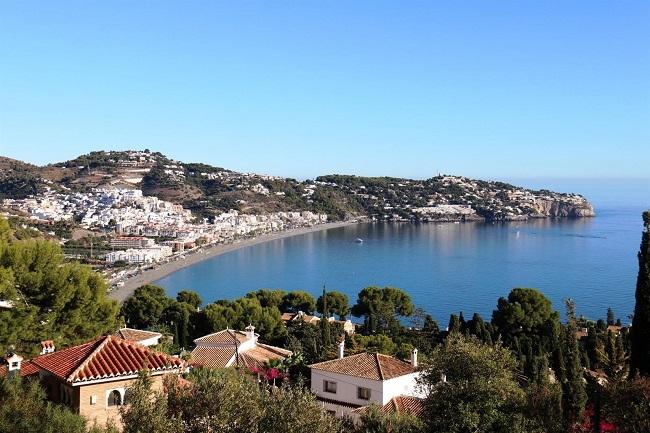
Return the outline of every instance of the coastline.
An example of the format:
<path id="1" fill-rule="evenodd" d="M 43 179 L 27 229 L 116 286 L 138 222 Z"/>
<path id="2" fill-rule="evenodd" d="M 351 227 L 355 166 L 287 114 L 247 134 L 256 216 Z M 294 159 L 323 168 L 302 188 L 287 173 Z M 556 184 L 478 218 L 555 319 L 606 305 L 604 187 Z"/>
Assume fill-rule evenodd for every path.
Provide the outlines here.
<path id="1" fill-rule="evenodd" d="M 143 285 L 151 283 L 182 269 L 211 258 L 247 247 L 275 240 L 326 230 L 354 225 L 359 223 L 355 221 L 351 222 L 334 222 L 319 224 L 308 227 L 303 227 L 265 234 L 249 239 L 238 240 L 228 244 L 214 244 L 203 247 L 191 253 L 186 254 L 184 259 L 172 261 L 156 265 L 154 269 L 147 270 L 135 276 L 124 281 L 124 285 L 108 292 L 108 297 L 121 303 L 127 298 L 132 295 L 135 289 Z"/>

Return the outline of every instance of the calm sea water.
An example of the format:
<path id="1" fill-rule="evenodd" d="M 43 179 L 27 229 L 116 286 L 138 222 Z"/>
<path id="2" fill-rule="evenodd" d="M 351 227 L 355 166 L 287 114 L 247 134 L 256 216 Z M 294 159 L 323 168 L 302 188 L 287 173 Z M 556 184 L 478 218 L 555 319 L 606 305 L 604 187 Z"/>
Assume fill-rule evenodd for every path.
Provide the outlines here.
<path id="1" fill-rule="evenodd" d="M 506 296 L 512 287 L 534 287 L 543 291 L 552 301 L 556 309 L 563 310 L 563 299 L 570 297 L 576 301 L 578 313 L 591 318 L 603 318 L 609 305 L 625 323 L 634 306 L 634 290 L 638 267 L 636 259 L 642 230 L 641 213 L 650 206 L 648 184 L 636 185 L 614 195 L 593 193 L 598 217 L 568 220 L 538 220 L 514 223 L 428 224 L 390 223 L 361 224 L 277 240 L 245 248 L 210 259 L 179 271 L 157 282 L 172 295 L 185 288 L 197 291 L 205 301 L 238 297 L 258 288 L 302 289 L 318 295 L 324 286 L 347 293 L 353 303 L 359 290 L 368 285 L 388 285 L 402 288 L 410 294 L 415 304 L 429 312 L 444 325 L 451 312 L 463 311 L 466 317 L 477 311 L 488 319 L 500 296 Z M 362 238 L 364 243 L 355 243 L 356 238 Z"/>

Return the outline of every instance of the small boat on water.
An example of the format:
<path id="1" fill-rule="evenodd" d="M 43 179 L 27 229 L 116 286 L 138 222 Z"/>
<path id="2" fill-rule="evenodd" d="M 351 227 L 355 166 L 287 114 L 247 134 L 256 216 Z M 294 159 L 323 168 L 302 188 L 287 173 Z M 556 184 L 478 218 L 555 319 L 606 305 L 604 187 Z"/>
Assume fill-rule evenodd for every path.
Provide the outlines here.
<path id="1" fill-rule="evenodd" d="M 358 243 L 363 243 L 363 239 L 359 238 L 356 238 L 355 242 Z"/>

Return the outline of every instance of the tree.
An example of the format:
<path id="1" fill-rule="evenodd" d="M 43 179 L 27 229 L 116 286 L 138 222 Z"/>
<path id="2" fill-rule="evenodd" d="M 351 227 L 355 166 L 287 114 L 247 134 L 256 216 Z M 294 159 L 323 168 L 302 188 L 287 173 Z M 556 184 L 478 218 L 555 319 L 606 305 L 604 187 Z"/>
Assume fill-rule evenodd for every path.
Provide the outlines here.
<path id="1" fill-rule="evenodd" d="M 191 384 L 182 386 L 175 377 L 168 378 L 165 384 L 168 391 L 167 415 L 176 421 L 176 431 L 187 433 L 222 432 L 237 433 L 280 433 L 293 432 L 336 433 L 342 431 L 341 422 L 324 412 L 312 393 L 299 384 L 295 386 L 287 385 L 277 388 L 262 386 L 233 370 L 220 371 L 195 369 L 190 376 Z"/>
<path id="2" fill-rule="evenodd" d="M 5 433 L 21 432 L 26 433 L 87 433 L 86 419 L 61 406 L 46 401 L 44 392 L 37 381 L 22 381 L 19 376 L 10 378 L 0 379 L 0 432 Z M 92 432 L 99 433 L 101 429 L 97 428 Z"/>
<path id="3" fill-rule="evenodd" d="M 423 374 L 422 383 L 427 395 L 425 402 L 425 421 L 428 431 L 445 433 L 520 432 L 531 432 L 539 430 L 535 422 L 524 417 L 525 395 L 515 379 L 516 361 L 509 350 L 499 345 L 490 345 L 483 343 L 473 336 L 465 337 L 461 334 L 450 334 L 444 345 L 435 349 L 429 359 L 429 369 Z"/>
<path id="4" fill-rule="evenodd" d="M 123 425 L 123 433 L 177 433 L 175 420 L 167 412 L 167 398 L 163 392 L 152 390 L 152 380 L 147 370 L 140 372 L 138 380 L 133 383 L 128 389 L 128 404 L 120 407 L 120 412 Z"/>
<path id="5" fill-rule="evenodd" d="M 357 427 L 353 433 L 424 433 L 424 422 L 419 418 L 413 415 L 405 414 L 401 415 L 397 414 L 392 414 L 388 415 L 381 412 L 379 408 L 375 405 L 371 405 L 361 414 Z"/>
<path id="6" fill-rule="evenodd" d="M 304 291 L 292 291 L 284 296 L 280 309 L 283 312 L 292 312 L 296 313 L 299 311 L 309 314 L 313 313 L 316 308 L 316 301 L 312 295 Z"/>
<path id="7" fill-rule="evenodd" d="M 281 317 L 280 311 L 275 307 L 263 307 L 257 298 L 245 297 L 232 301 L 222 300 L 208 305 L 204 311 L 204 315 L 208 328 L 208 332 L 215 332 L 223 330 L 227 328 L 240 330 L 245 328 L 250 324 L 254 325 L 263 340 L 271 343 L 283 341 L 286 336 L 286 330 Z"/>
<path id="8" fill-rule="evenodd" d="M 184 302 L 172 301 L 165 309 L 161 315 L 160 322 L 166 326 L 169 331 L 173 333 L 174 337 L 174 343 L 181 348 L 187 348 L 190 344 L 190 316 L 195 311 L 193 306 Z"/>
<path id="9" fill-rule="evenodd" d="M 564 331 L 563 338 L 563 354 L 565 365 L 565 379 L 562 384 L 563 392 L 563 407 L 565 418 L 568 426 L 572 425 L 580 420 L 584 411 L 587 397 L 581 360 L 580 352 L 576 336 L 577 328 L 575 312 L 575 306 L 572 300 L 566 300 L 567 318 L 567 324 Z"/>
<path id="10" fill-rule="evenodd" d="M 549 327 L 559 325 L 559 314 L 553 310 L 551 302 L 539 290 L 528 288 L 514 288 L 506 298 L 500 298 L 497 305 L 497 309 L 493 311 L 492 323 L 507 345 L 513 337 L 522 335 L 540 337 L 549 335 Z"/>
<path id="11" fill-rule="evenodd" d="M 263 307 L 275 307 L 281 310 L 284 297 L 288 294 L 283 290 L 259 289 L 259 290 L 252 292 L 247 293 L 246 297 L 257 298 Z"/>
<path id="12" fill-rule="evenodd" d="M 414 307 L 409 296 L 403 290 L 392 287 L 382 287 L 371 286 L 362 289 L 358 296 L 357 302 L 352 309 L 352 314 L 356 317 L 364 317 L 364 324 L 366 329 L 370 332 L 396 332 L 400 327 L 398 316 L 406 317 L 411 315 L 414 311 Z"/>
<path id="13" fill-rule="evenodd" d="M 623 381 L 617 382 L 607 389 L 604 409 L 607 419 L 615 424 L 623 433 L 645 433 L 650 432 L 650 378 L 638 377 L 630 381 Z"/>
<path id="14" fill-rule="evenodd" d="M 634 315 L 631 332 L 631 356 L 630 367 L 632 375 L 650 376 L 650 211 L 646 211 L 643 215 L 644 230 L 642 234 L 642 239 L 639 253 L 638 254 L 639 270 L 637 280 L 635 297 L 636 301 Z"/>
<path id="15" fill-rule="evenodd" d="M 202 304 L 202 300 L 199 295 L 199 294 L 193 291 L 187 290 L 182 290 L 177 294 L 176 301 L 186 303 L 192 306 L 195 310 L 199 308 Z"/>
<path id="16" fill-rule="evenodd" d="M 356 334 L 353 337 L 356 348 L 360 351 L 376 352 L 388 355 L 392 355 L 396 353 L 397 349 L 397 345 L 395 343 L 389 336 L 381 334 L 365 336 Z"/>
<path id="17" fill-rule="evenodd" d="M 46 339 L 55 339 L 60 346 L 78 343 L 107 332 L 113 332 L 117 324 L 118 306 L 116 302 L 107 298 L 107 286 L 103 278 L 89 267 L 76 262 L 64 263 L 61 248 L 55 243 L 39 239 L 29 239 L 20 241 L 0 242 L 0 299 L 11 301 L 15 308 L 0 313 L 0 346 L 15 345 L 21 351 L 27 354 L 36 352 L 39 341 Z"/>
<path id="18" fill-rule="evenodd" d="M 128 298 L 122 306 L 122 313 L 125 318 L 127 325 L 134 328 L 144 329 L 159 325 L 164 311 L 173 302 L 167 296 L 163 288 L 155 285 L 147 284 L 136 289 L 133 295 Z"/>
<path id="19" fill-rule="evenodd" d="M 607 312 L 607 325 L 612 326 L 610 325 L 614 325 L 616 321 L 615 319 L 615 315 L 613 309 L 610 307 L 608 307 Z"/>
<path id="20" fill-rule="evenodd" d="M 341 320 L 345 320 L 349 312 L 349 300 L 346 294 L 336 291 L 326 292 L 327 299 L 326 303 L 328 307 L 328 311 L 324 312 L 324 299 L 322 294 L 316 302 L 316 310 L 320 313 L 329 318 L 333 314 L 337 314 Z"/>
<path id="21" fill-rule="evenodd" d="M 449 334 L 460 333 L 461 329 L 459 317 L 455 314 L 451 314 L 447 329 L 447 330 Z"/>

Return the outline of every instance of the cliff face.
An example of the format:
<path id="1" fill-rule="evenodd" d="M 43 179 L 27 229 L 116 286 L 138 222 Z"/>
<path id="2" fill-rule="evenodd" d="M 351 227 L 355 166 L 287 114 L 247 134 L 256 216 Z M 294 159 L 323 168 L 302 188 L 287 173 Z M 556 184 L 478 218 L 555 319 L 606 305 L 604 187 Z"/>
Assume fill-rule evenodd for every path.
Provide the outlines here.
<path id="1" fill-rule="evenodd" d="M 535 212 L 535 213 L 530 216 L 549 217 L 592 217 L 596 215 L 592 205 L 583 198 L 580 197 L 563 200 L 559 199 L 550 200 L 546 199 L 539 199 L 535 201 L 532 206 Z"/>

